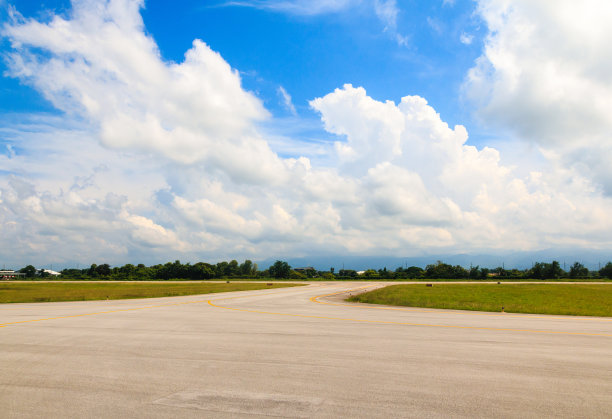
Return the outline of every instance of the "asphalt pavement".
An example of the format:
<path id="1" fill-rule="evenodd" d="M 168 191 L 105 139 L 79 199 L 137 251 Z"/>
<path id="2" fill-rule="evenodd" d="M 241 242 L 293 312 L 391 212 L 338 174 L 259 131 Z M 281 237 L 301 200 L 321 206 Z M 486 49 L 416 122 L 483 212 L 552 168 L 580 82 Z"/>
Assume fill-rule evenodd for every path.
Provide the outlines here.
<path id="1" fill-rule="evenodd" d="M 0 418 L 44 417 L 49 418 L 195 417 L 228 418 L 241 417 L 488 417 L 580 417 L 597 418 L 612 417 L 612 318 L 529 315 L 372 306 L 344 302 L 345 294 L 385 285 L 358 283 L 315 283 L 305 287 L 154 299 L 0 305 Z"/>

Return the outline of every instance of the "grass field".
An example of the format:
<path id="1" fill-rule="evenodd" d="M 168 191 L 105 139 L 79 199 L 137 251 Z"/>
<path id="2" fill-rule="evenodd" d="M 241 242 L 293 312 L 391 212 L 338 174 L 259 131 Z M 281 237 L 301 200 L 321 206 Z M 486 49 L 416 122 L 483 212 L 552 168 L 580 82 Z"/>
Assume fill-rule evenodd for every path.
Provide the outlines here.
<path id="1" fill-rule="evenodd" d="M 299 284 L 276 284 L 268 285 L 264 283 L 217 283 L 195 282 L 184 283 L 170 282 L 90 282 L 86 283 L 66 282 L 34 282 L 30 283 L 16 282 L 0 283 L 0 303 L 48 302 L 61 301 L 73 301 L 119 299 L 144 298 L 164 297 L 249 290 L 268 289 L 296 286 Z"/>
<path id="2" fill-rule="evenodd" d="M 394 285 L 351 297 L 348 301 L 401 306 L 467 310 L 497 312 L 503 311 L 517 313 L 550 314 L 612 317 L 612 284 L 503 284 L 434 284 L 429 288 L 425 284 L 411 285 Z"/>

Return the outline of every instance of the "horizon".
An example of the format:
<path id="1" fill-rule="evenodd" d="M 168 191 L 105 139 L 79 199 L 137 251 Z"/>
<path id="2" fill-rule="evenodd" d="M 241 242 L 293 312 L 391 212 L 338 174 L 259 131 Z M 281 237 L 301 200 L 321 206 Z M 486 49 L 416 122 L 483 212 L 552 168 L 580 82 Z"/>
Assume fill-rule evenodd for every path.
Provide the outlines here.
<path id="1" fill-rule="evenodd" d="M 502 267 L 509 270 L 513 269 L 524 270 L 531 268 L 536 263 L 551 263 L 555 261 L 559 262 L 562 269 L 567 272 L 574 262 L 580 263 L 591 271 L 597 271 L 608 263 L 612 261 L 612 257 L 607 258 L 605 254 L 578 259 L 569 256 L 555 257 L 545 252 L 540 252 L 531 254 L 497 255 L 475 255 L 463 254 L 420 257 L 365 257 L 353 256 L 337 257 L 333 256 L 301 258 L 266 258 L 252 261 L 261 271 L 266 269 L 278 260 L 287 262 L 292 269 L 304 267 L 312 267 L 319 271 L 328 271 L 333 267 L 337 273 L 340 269 L 354 270 L 359 271 L 369 269 L 379 270 L 385 268 L 391 270 L 415 266 L 423 269 L 438 262 L 465 268 L 476 267 L 491 269 Z M 18 270 L 28 265 L 34 266 L 38 269 L 49 269 L 59 271 L 66 269 L 87 269 L 93 264 L 99 265 L 108 262 L 104 261 L 96 261 L 89 263 L 70 262 L 63 264 L 49 264 L 37 265 L 33 263 L 28 263 L 22 266 L 2 264 L 3 269 Z M 204 260 L 179 260 L 184 264 L 193 264 L 202 262 L 214 265 L 221 262 L 227 262 L 234 260 L 240 263 L 248 259 Z M 135 266 L 143 262 L 134 261 L 123 264 L 109 264 L 111 268 L 124 266 L 129 263 Z M 165 260 L 143 265 L 148 266 L 162 265 L 176 260 Z"/>

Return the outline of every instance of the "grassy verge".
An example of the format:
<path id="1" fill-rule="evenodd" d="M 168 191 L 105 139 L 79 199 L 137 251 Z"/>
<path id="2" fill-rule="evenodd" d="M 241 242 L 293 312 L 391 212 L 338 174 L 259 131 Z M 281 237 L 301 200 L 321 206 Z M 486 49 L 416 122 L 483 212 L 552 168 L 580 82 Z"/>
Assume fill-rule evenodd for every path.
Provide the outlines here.
<path id="1" fill-rule="evenodd" d="M 413 285 L 394 285 L 351 297 L 348 301 L 401 306 L 498 312 L 503 311 L 517 313 L 550 314 L 612 317 L 612 285 L 604 284 L 505 284 L 434 284 L 430 288 L 423 284 Z"/>
<path id="2" fill-rule="evenodd" d="M 169 283 L 157 282 L 119 282 L 97 283 L 74 283 L 58 282 L 12 283 L 0 283 L 0 303 L 48 302 L 61 301 L 73 301 L 119 299 L 146 298 L 190 295 L 249 290 L 268 289 L 297 286 L 299 284 L 291 284 L 287 283 L 281 284 L 275 283 L 271 285 L 260 283 L 211 283 L 199 282 L 181 283 L 173 282 Z"/>
<path id="3" fill-rule="evenodd" d="M 74 278 L 62 276 L 58 278 L 48 277 L 21 278 L 17 281 L 38 282 L 60 281 L 65 282 L 78 281 L 105 282 L 103 281 L 114 282 L 148 281 L 151 282 L 182 282 L 205 281 L 223 281 L 240 282 L 244 281 L 253 282 L 288 281 L 290 282 L 341 281 L 394 282 L 488 282 L 494 281 L 497 282 L 583 282 L 587 283 L 592 282 L 608 282 L 612 283 L 612 279 L 608 278 L 562 278 L 540 279 L 532 278 L 494 277 L 474 279 L 472 278 L 392 278 L 370 277 L 337 277 L 333 279 L 319 277 L 309 278 L 284 278 L 256 277 L 252 278 L 244 277 L 225 277 L 197 280 L 182 278 L 156 279 L 145 277 L 129 277 L 125 278 L 117 277 L 74 277 Z"/>

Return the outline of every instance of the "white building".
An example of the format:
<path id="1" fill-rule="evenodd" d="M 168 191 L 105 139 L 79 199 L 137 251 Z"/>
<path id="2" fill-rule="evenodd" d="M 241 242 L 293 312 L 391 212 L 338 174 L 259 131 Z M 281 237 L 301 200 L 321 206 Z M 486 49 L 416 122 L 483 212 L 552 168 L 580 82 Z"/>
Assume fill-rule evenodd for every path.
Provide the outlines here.
<path id="1" fill-rule="evenodd" d="M 39 274 L 41 274 L 43 272 L 48 274 L 52 276 L 58 276 L 62 274 L 59 272 L 48 269 L 42 269 L 37 272 Z"/>

